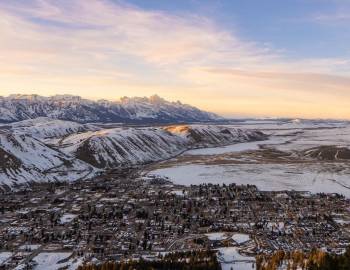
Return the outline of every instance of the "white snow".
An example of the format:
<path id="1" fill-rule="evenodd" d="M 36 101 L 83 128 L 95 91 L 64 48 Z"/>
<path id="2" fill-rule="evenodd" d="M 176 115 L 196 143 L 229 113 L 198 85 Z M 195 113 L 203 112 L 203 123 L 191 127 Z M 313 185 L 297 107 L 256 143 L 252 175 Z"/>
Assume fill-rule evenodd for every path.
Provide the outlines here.
<path id="1" fill-rule="evenodd" d="M 211 233 L 205 234 L 211 242 L 212 241 L 219 241 L 227 239 L 227 237 L 226 233 L 222 232 L 214 232 L 216 233 Z"/>
<path id="2" fill-rule="evenodd" d="M 60 223 L 63 224 L 69 223 L 73 221 L 77 216 L 77 215 L 69 213 L 65 213 L 60 219 Z"/>
<path id="3" fill-rule="evenodd" d="M 8 260 L 12 255 L 12 253 L 10 252 L 0 252 L 0 266 Z"/>
<path id="4" fill-rule="evenodd" d="M 38 247 L 39 249 L 41 245 L 35 244 L 26 244 L 21 246 L 20 245 L 19 250 L 26 251 L 33 251 L 38 249 Z"/>
<path id="5" fill-rule="evenodd" d="M 194 147 L 205 146 L 223 145 L 230 143 L 243 142 L 253 139 L 249 136 L 259 136 L 255 132 L 217 126 L 194 125 L 192 126 L 182 126 L 184 135 L 178 132 L 178 126 L 174 126 L 163 128 L 155 128 L 151 127 L 145 128 L 121 128 L 107 129 L 94 132 L 86 132 L 69 136 L 61 141 L 59 145 L 60 149 L 68 155 L 75 155 L 83 146 L 90 153 L 92 158 L 105 167 L 111 167 L 140 164 L 168 159 Z M 202 140 L 196 142 L 190 132 L 195 132 Z M 231 133 L 222 133 L 223 129 Z"/>
<path id="6" fill-rule="evenodd" d="M 6 97 L 0 97 L 0 121 L 18 121 L 43 116 L 58 119 L 69 119 L 73 121 L 88 122 L 110 122 L 113 118 L 119 121 L 123 118 L 125 123 L 131 120 L 156 119 L 164 119 L 176 121 L 177 120 L 199 121 L 218 120 L 222 118 L 212 113 L 206 112 L 180 102 L 169 102 L 157 96 L 138 98 L 140 97 L 130 98 L 125 97 L 118 101 L 113 101 L 101 100 L 95 101 L 84 99 L 78 96 L 62 95 L 47 97 L 36 95 L 25 95 L 17 94 Z"/>
<path id="7" fill-rule="evenodd" d="M 207 183 L 220 184 L 228 184 L 232 183 L 241 184 L 252 184 L 257 186 L 259 190 L 273 191 L 288 190 L 309 191 L 313 193 L 337 193 L 342 194 L 350 198 L 350 188 L 349 177 L 350 171 L 346 170 L 345 172 L 329 171 L 321 164 L 310 165 L 306 166 L 302 164 L 249 164 L 227 165 L 204 165 L 191 164 L 154 170 L 150 173 L 162 176 L 167 177 L 176 184 L 186 185 Z"/>
<path id="8" fill-rule="evenodd" d="M 250 236 L 246 234 L 236 233 L 232 236 L 232 239 L 238 244 L 242 244 L 250 240 Z"/>
<path id="9" fill-rule="evenodd" d="M 334 221 L 339 224 L 342 225 L 346 225 L 350 224 L 350 220 L 347 220 L 336 218 L 335 217 Z"/>
<path id="10" fill-rule="evenodd" d="M 259 150 L 259 146 L 285 151 L 292 156 L 298 155 L 296 151 L 303 151 L 321 145 L 332 145 L 350 147 L 350 128 L 346 123 L 340 122 L 333 123 L 323 122 L 321 124 L 313 122 L 296 122 L 279 124 L 270 120 L 266 124 L 256 123 L 234 126 L 239 129 L 248 127 L 261 128 L 265 133 L 275 134 L 268 140 L 260 142 L 245 142 L 223 147 L 209 148 L 187 151 L 182 155 L 186 158 L 184 162 L 173 163 L 168 167 L 163 164 L 162 168 L 151 171 L 151 174 L 167 177 L 176 184 L 188 185 L 205 183 L 224 184 L 234 183 L 239 184 L 253 184 L 262 190 L 293 190 L 330 193 L 340 193 L 350 198 L 350 164 L 346 162 L 331 162 L 315 160 L 307 163 L 299 162 L 259 162 L 245 157 L 243 152 Z M 209 163 L 216 156 L 220 157 L 219 162 Z M 230 153 L 236 153 L 234 158 L 225 155 Z M 197 159 L 200 161 L 191 162 L 191 156 L 193 161 Z M 237 153 L 242 153 L 241 158 Z M 226 161 L 221 164 L 220 160 Z"/>
<path id="11" fill-rule="evenodd" d="M 256 268 L 251 266 L 255 265 L 255 258 L 241 255 L 236 247 L 226 247 L 224 248 L 219 248 L 218 251 L 218 259 L 221 264 L 222 268 L 222 270 L 230 270 L 231 268 L 237 270 L 249 270 L 254 269 Z"/>
<path id="12" fill-rule="evenodd" d="M 37 255 L 37 256 L 33 258 L 33 261 L 37 263 L 33 270 L 52 270 L 65 269 L 74 270 L 82 263 L 82 259 L 80 258 L 71 258 L 69 257 L 73 254 L 72 253 L 66 252 L 44 252 Z"/>
<path id="13" fill-rule="evenodd" d="M 4 156 L 9 159 L 14 159 L 13 165 L 10 161 L 9 164 L 0 164 L 0 168 L 4 166 L 0 172 L 0 183 L 9 185 L 10 187 L 14 183 L 22 183 L 32 181 L 77 180 L 77 179 L 94 175 L 97 170 L 82 161 L 76 159 L 48 146 L 41 141 L 37 139 L 17 131 L 0 131 L 0 150 L 5 152 Z"/>
<path id="14" fill-rule="evenodd" d="M 16 131 L 21 133 L 28 134 L 33 137 L 40 139 L 51 138 L 57 138 L 65 136 L 70 134 L 75 133 L 91 130 L 98 130 L 97 126 L 75 123 L 77 122 L 59 120 L 46 117 L 37 117 L 39 118 L 25 120 L 18 122 L 13 123 L 10 125 L 12 129 Z"/>
<path id="15" fill-rule="evenodd" d="M 186 193 L 185 194 L 183 190 L 174 190 L 169 193 L 172 194 L 173 194 L 177 196 L 183 197 Z"/>
<path id="16" fill-rule="evenodd" d="M 261 146 L 266 144 L 268 145 L 272 145 L 284 143 L 284 142 L 288 140 L 280 137 L 271 137 L 269 140 L 257 141 L 241 143 L 234 144 L 222 147 L 212 147 L 190 150 L 185 152 L 184 154 L 187 155 L 214 155 L 230 153 L 235 152 L 242 152 L 246 151 L 259 150 Z"/>

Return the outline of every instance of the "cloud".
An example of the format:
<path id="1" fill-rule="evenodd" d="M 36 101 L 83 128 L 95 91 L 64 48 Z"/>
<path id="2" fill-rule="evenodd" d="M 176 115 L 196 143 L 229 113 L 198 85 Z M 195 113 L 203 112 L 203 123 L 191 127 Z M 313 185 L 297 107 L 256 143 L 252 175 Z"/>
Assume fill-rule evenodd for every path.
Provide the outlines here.
<path id="1" fill-rule="evenodd" d="M 281 116 L 315 118 L 348 118 L 349 112 L 348 102 L 350 98 L 350 78 L 346 77 L 325 74 L 289 72 L 253 71 L 230 69 L 218 69 L 206 68 L 204 69 L 194 69 L 189 76 L 192 80 L 197 82 L 202 92 L 201 96 L 206 97 L 212 102 L 221 113 L 226 115 L 265 116 Z M 209 96 L 214 88 L 216 95 Z"/>
<path id="2" fill-rule="evenodd" d="M 204 69 L 203 71 L 214 76 L 219 76 L 223 79 L 241 81 L 246 81 L 249 86 L 253 84 L 248 82 L 254 82 L 261 86 L 268 86 L 272 91 L 276 89 L 289 89 L 293 94 L 298 93 L 304 97 L 307 95 L 313 95 L 316 101 L 320 96 L 325 95 L 340 96 L 349 95 L 350 81 L 349 77 L 325 74 L 313 73 L 302 73 L 297 71 L 288 73 L 284 72 L 254 71 L 249 71 L 230 69 Z M 283 95 L 287 94 L 285 91 Z"/>
<path id="3" fill-rule="evenodd" d="M 32 43 L 37 43 L 45 37 L 45 46 L 58 50 L 63 45 L 67 45 L 63 49 L 78 52 L 93 53 L 102 57 L 115 54 L 131 55 L 140 57 L 144 60 L 154 63 L 161 64 L 177 63 L 183 61 L 202 56 L 210 51 L 225 50 L 225 44 L 229 43 L 239 51 L 243 52 L 242 44 L 228 33 L 219 30 L 207 19 L 196 16 L 190 16 L 184 17 L 169 15 L 159 12 L 144 11 L 124 4 L 115 4 L 111 2 L 103 1 L 48 1 L 41 0 L 14 6 L 7 3 L 2 3 L 2 10 L 8 13 L 3 14 L 8 22 L 6 31 L 9 39 L 11 31 L 19 25 L 22 29 L 20 35 L 24 34 L 24 28 L 29 32 L 24 36 Z M 40 41 L 37 47 L 41 47 Z"/>
<path id="4" fill-rule="evenodd" d="M 320 7 L 318 9 L 319 11 L 314 13 L 309 16 L 310 20 L 316 23 L 337 26 L 341 26 L 348 27 L 348 24 L 350 20 L 350 2 L 346 0 L 333 0 L 331 1 L 324 1 L 324 3 L 321 3 Z M 323 7 L 321 6 L 324 6 L 328 9 L 322 8 Z"/>
<path id="5" fill-rule="evenodd" d="M 331 13 L 324 13 L 316 14 L 312 16 L 312 20 L 315 22 L 322 23 L 328 23 L 335 24 L 339 23 L 348 22 L 350 21 L 350 12 L 349 14 L 350 9 L 348 7 L 347 10 L 339 10 L 335 12 Z"/>
<path id="6" fill-rule="evenodd" d="M 29 2 L 24 1 L 4 2 L 0 3 L 2 22 L 2 49 L 9 52 L 13 55 L 20 55 L 25 58 L 36 57 L 45 61 L 56 61 L 59 57 L 75 59 L 83 57 L 95 60 L 112 61 L 122 56 L 136 57 L 138 60 L 162 66 L 178 64 L 186 64 L 222 60 L 224 55 L 231 58 L 233 62 L 239 63 L 244 62 L 252 64 L 267 56 L 263 50 L 267 49 L 255 47 L 253 43 L 243 42 L 231 33 L 221 29 L 211 21 L 206 18 L 192 15 L 180 16 L 171 15 L 161 12 L 145 11 L 126 4 L 92 0 L 87 2 L 79 0 L 61 1 L 37 0 Z"/>

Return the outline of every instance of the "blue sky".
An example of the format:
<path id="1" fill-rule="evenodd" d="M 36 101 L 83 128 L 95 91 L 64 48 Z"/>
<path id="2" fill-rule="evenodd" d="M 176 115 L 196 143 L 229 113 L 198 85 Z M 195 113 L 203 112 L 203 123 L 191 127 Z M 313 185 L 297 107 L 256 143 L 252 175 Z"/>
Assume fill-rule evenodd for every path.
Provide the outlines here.
<path id="1" fill-rule="evenodd" d="M 173 1 L 154 0 L 15 0 L 0 1 L 0 96 L 15 93 L 51 95 L 64 93 L 80 95 L 87 98 L 116 100 L 122 96 L 147 96 L 157 94 L 171 100 L 179 100 L 226 116 L 279 116 L 317 118 L 350 118 L 350 5 L 348 0 L 180 0 Z"/>
<path id="2" fill-rule="evenodd" d="M 276 50 L 281 50 L 287 55 L 291 57 L 342 57 L 350 54 L 350 49 L 348 45 L 350 41 L 349 20 L 350 22 L 350 1 L 344 0 L 257 0 L 181 0 L 172 1 L 150 0 L 131 0 L 130 3 L 148 10 L 160 10 L 177 14 L 188 13 L 195 14 L 212 18 L 224 28 L 231 29 L 239 34 L 241 38 L 265 44 Z M 337 18 L 342 14 L 349 14 L 347 18 Z"/>

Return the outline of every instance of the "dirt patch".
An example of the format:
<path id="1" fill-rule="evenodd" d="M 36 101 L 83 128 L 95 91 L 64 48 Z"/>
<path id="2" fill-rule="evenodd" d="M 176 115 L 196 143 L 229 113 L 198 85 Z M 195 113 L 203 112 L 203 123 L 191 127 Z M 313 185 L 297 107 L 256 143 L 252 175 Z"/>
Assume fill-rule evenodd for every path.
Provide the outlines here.
<path id="1" fill-rule="evenodd" d="M 22 164 L 22 162 L 17 158 L 11 154 L 0 148 L 0 169 L 1 169 L 6 172 L 8 169 L 17 170 L 19 169 Z"/>
<path id="2" fill-rule="evenodd" d="M 347 147 L 327 146 L 322 146 L 310 149 L 304 151 L 304 156 L 314 158 L 320 160 L 334 161 L 341 160 L 350 160 L 350 149 L 346 148 Z"/>

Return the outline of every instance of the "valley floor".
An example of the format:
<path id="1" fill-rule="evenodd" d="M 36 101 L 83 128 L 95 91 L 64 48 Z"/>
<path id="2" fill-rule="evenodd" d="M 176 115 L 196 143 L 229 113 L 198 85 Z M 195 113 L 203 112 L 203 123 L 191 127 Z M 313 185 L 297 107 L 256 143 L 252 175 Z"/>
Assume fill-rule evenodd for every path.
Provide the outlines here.
<path id="1" fill-rule="evenodd" d="M 264 125 L 260 124 L 259 129 L 270 135 L 269 140 L 235 144 L 231 146 L 191 150 L 176 158 L 150 166 L 144 173 L 165 177 L 177 184 L 182 184 L 186 185 L 206 183 L 220 184 L 224 183 L 249 184 L 255 185 L 261 190 L 271 191 L 288 190 L 309 191 L 313 193 L 338 193 L 350 198 L 350 157 L 342 158 L 336 156 L 342 147 L 346 148 L 350 146 L 350 128 L 345 125 L 337 126 L 324 126 L 311 128 L 275 125 Z M 311 156 L 310 151 L 315 155 Z"/>

